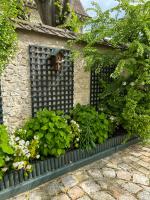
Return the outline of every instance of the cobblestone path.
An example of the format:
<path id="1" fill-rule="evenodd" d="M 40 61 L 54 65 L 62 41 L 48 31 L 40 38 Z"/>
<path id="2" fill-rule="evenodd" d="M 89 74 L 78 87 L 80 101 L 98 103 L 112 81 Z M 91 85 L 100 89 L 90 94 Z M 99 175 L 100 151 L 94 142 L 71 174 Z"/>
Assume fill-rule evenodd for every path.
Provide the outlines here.
<path id="1" fill-rule="evenodd" d="M 12 200 L 137 200 L 150 200 L 150 146 L 144 146 L 137 144 L 132 146 L 111 156 L 93 163 L 73 172 L 67 174 L 52 181 L 48 182 L 37 188 L 11 199 Z"/>

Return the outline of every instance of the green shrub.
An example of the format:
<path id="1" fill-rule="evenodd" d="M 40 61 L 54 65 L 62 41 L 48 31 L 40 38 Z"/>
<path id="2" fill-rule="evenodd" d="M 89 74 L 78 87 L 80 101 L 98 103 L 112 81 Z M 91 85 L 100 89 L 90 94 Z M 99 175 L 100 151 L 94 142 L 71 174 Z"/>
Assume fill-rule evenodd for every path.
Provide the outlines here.
<path id="1" fill-rule="evenodd" d="M 78 104 L 71 112 L 72 118 L 78 123 L 79 123 L 81 129 L 80 138 L 80 147 L 83 148 L 87 149 L 95 147 L 95 143 L 103 143 L 108 137 L 109 123 L 106 117 L 103 113 L 99 114 L 93 107 L 89 106 L 82 106 Z"/>
<path id="2" fill-rule="evenodd" d="M 65 153 L 65 149 L 70 147 L 70 145 L 72 138 L 71 130 L 69 126 L 65 117 L 58 115 L 55 112 L 44 109 L 44 110 L 37 112 L 37 113 L 36 117 L 30 120 L 25 124 L 24 129 L 26 130 L 26 134 L 22 135 L 21 137 L 26 140 L 30 140 L 35 136 L 39 137 L 40 142 L 40 146 L 39 151 L 41 156 L 46 156 L 51 155 L 58 156 Z"/>
<path id="3" fill-rule="evenodd" d="M 4 172 L 7 171 L 8 167 L 7 169 L 7 163 L 5 162 L 9 161 L 9 156 L 13 154 L 14 152 L 10 144 L 8 143 L 10 142 L 9 135 L 5 126 L 4 125 L 0 125 L 0 179 L 1 179 Z"/>

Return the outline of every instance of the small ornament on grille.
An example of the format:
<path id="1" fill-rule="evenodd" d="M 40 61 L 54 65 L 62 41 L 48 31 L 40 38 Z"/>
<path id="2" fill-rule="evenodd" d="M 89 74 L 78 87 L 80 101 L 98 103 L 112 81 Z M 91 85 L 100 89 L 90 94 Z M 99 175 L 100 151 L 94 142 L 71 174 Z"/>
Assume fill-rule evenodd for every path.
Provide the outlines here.
<path id="1" fill-rule="evenodd" d="M 63 54 L 62 50 L 58 49 L 60 50 L 56 50 L 53 52 L 52 53 L 48 59 L 47 62 L 47 64 L 51 66 L 53 70 L 58 71 L 60 71 L 63 67 L 63 63 L 65 62 L 64 58 L 64 54 Z"/>

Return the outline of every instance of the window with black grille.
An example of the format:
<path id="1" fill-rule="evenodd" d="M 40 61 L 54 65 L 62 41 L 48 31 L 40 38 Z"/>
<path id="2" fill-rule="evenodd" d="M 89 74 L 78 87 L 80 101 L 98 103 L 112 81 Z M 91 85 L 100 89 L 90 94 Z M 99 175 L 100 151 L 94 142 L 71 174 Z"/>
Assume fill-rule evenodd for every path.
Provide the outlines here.
<path id="1" fill-rule="evenodd" d="M 90 95 L 90 103 L 93 107 L 94 106 L 97 110 L 100 102 L 100 98 L 99 97 L 101 92 L 102 94 L 102 89 L 100 85 L 100 80 L 102 80 L 106 81 L 111 82 L 110 74 L 113 72 L 114 68 L 115 67 L 110 66 L 112 67 L 106 67 L 101 69 L 100 73 L 96 73 L 96 72 L 94 69 L 91 73 L 91 80 Z"/>
<path id="2" fill-rule="evenodd" d="M 36 113 L 39 109 L 47 108 L 50 110 L 61 110 L 65 112 L 66 113 L 70 112 L 69 111 L 73 106 L 73 89 L 74 91 L 73 84 L 74 86 L 73 73 L 74 69 L 73 63 L 70 58 L 71 54 L 69 50 L 65 50 L 61 49 L 61 53 L 63 54 L 63 61 L 61 69 L 57 70 L 55 70 L 49 61 L 52 55 L 53 55 L 60 49 L 46 47 L 36 46 L 31 45 L 33 46 L 29 46 L 30 66 L 31 80 L 31 84 L 32 106 L 32 113 L 34 117 Z"/>
<path id="3" fill-rule="evenodd" d="M 3 122 L 3 115 L 2 104 L 2 100 L 1 87 L 1 81 L 0 84 L 0 124 L 4 123 Z"/>

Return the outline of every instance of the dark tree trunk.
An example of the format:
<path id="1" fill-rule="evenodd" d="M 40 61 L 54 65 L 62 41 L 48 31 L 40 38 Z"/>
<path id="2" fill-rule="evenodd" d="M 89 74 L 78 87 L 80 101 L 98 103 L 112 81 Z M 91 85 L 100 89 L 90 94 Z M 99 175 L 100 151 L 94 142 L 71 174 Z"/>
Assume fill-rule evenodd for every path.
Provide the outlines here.
<path id="1" fill-rule="evenodd" d="M 64 23 L 66 18 L 66 17 L 64 16 L 69 15 L 68 7 L 68 3 L 71 7 L 72 0 L 57 0 L 35 0 L 40 16 L 43 23 L 44 24 L 52 26 L 56 27 L 54 26 L 60 25 Z M 61 11 L 57 5 L 56 7 L 56 2 L 61 2 L 62 4 L 62 9 Z"/>

